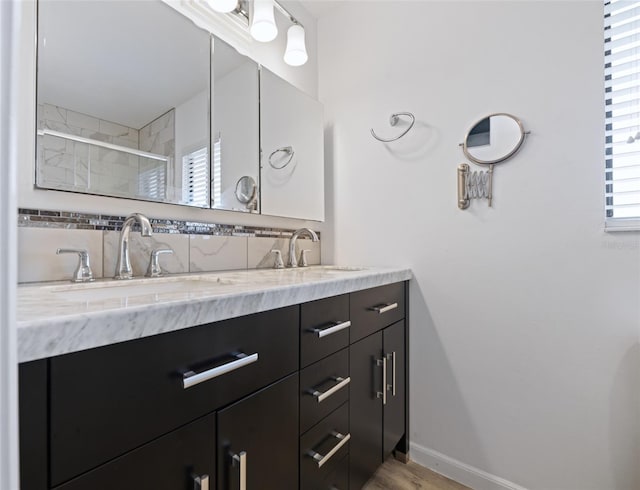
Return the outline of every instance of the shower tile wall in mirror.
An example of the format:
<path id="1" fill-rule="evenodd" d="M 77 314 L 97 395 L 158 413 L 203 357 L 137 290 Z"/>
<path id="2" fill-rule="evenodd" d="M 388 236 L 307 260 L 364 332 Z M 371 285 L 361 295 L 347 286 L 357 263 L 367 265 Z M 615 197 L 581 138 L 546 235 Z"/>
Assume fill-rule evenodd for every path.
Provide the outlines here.
<path id="1" fill-rule="evenodd" d="M 161 2 L 113 1 L 79 2 L 78 1 L 39 1 L 38 80 L 38 146 L 37 185 L 41 187 L 205 207 L 209 206 L 209 123 L 208 119 L 210 48 L 210 35 Z"/>
<path id="2" fill-rule="evenodd" d="M 316 220 L 324 220 L 322 105 L 210 34 L 159 0 L 140 2 L 135 0 L 78 2 L 73 0 L 39 1 L 36 187 L 67 191 Z M 288 161 L 287 167 L 275 168 Z"/>

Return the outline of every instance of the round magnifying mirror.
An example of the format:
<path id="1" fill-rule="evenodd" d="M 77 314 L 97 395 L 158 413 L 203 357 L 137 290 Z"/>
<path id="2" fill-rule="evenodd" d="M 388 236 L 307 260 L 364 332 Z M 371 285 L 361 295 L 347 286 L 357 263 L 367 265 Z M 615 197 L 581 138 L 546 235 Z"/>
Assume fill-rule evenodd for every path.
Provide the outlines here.
<path id="1" fill-rule="evenodd" d="M 237 182 L 235 191 L 235 195 L 239 202 L 247 205 L 247 208 L 251 209 L 256 201 L 257 187 L 255 180 L 250 176 L 245 175 L 240 178 Z"/>
<path id="2" fill-rule="evenodd" d="M 502 162 L 514 155 L 520 149 L 525 137 L 525 131 L 519 119 L 507 113 L 497 113 L 488 116 L 479 121 L 468 131 L 463 144 L 463 151 L 467 158 L 477 164 L 494 164 Z"/>

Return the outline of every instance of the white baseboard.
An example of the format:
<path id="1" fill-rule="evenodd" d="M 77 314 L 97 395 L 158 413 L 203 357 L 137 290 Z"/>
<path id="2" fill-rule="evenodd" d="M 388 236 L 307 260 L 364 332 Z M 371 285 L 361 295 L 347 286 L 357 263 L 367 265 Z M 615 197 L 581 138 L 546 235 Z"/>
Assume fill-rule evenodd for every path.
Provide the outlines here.
<path id="1" fill-rule="evenodd" d="M 475 490 L 527 490 L 526 488 L 514 483 L 464 463 L 431 449 L 412 443 L 410 444 L 410 457 L 413 461 L 453 480 L 469 487 Z"/>

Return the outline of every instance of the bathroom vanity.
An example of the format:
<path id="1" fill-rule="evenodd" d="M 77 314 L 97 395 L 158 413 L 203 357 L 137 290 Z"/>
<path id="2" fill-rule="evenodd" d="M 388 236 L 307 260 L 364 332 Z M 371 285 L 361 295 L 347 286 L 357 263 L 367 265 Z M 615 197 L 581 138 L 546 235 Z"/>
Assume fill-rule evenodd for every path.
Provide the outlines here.
<path id="1" fill-rule="evenodd" d="M 152 280 L 118 286 L 100 284 L 29 286 L 19 288 L 21 468 L 22 490 L 134 489 L 359 489 L 391 452 L 408 455 L 408 282 L 412 273 L 406 269 L 358 269 L 320 266 L 296 270 L 244 271 L 166 279 L 170 287 L 166 291 Z"/>

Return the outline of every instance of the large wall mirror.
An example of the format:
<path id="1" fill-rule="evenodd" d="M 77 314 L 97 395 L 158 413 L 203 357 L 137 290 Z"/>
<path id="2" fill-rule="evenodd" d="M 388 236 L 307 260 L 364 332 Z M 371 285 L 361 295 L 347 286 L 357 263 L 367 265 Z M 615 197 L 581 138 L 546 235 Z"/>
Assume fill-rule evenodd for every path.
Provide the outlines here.
<path id="1" fill-rule="evenodd" d="M 45 188 L 205 207 L 209 207 L 209 123 L 210 35 L 161 1 L 83 1 L 39 1 L 38 22 L 37 160 L 36 185 Z"/>
<path id="2" fill-rule="evenodd" d="M 324 220 L 324 179 L 322 105 L 201 28 L 160 0 L 139 1 L 135 0 L 113 1 L 40 0 L 38 4 L 38 52 L 36 186 L 42 188 L 235 211 L 317 220 Z"/>

